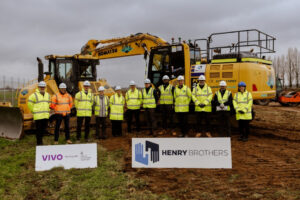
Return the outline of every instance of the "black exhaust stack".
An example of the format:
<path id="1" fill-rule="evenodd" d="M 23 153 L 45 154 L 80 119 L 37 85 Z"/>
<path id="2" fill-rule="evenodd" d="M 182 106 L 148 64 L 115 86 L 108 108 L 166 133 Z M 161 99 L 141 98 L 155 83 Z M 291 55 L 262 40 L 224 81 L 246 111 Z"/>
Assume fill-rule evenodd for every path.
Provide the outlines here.
<path id="1" fill-rule="evenodd" d="M 44 73 L 43 64 L 42 60 L 38 57 L 37 56 L 38 66 L 38 82 L 45 80 L 44 79 Z"/>

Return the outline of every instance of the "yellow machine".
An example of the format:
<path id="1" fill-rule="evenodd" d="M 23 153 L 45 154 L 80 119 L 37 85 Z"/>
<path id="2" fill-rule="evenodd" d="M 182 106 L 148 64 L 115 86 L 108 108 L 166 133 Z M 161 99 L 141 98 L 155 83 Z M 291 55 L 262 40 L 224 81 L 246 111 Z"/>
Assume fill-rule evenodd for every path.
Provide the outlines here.
<path id="1" fill-rule="evenodd" d="M 104 40 L 89 40 L 81 49 L 81 53 L 70 56 L 65 56 L 51 55 L 44 57 L 49 61 L 48 72 L 43 73 L 43 67 L 42 63 L 38 58 L 39 64 L 39 76 L 38 81 L 45 80 L 47 84 L 47 91 L 52 95 L 58 91 L 58 85 L 62 82 L 67 83 L 67 90 L 73 97 L 82 87 L 83 81 L 88 80 L 92 83 L 91 89 L 94 94 L 98 93 L 97 88 L 102 85 L 106 88 L 106 94 L 111 95 L 115 91 L 103 80 L 97 80 L 96 71 L 96 67 L 102 59 L 106 59 L 138 55 L 144 55 L 145 59 L 148 57 L 147 72 L 147 76 L 152 82 L 154 87 L 158 87 L 162 82 L 162 76 L 169 75 L 172 85 L 176 85 L 176 80 L 179 75 L 185 75 L 185 84 L 192 88 L 200 75 L 205 74 L 207 82 L 215 92 L 219 87 L 219 82 L 224 79 L 228 85 L 228 89 L 234 93 L 237 92 L 237 85 L 239 81 L 244 81 L 247 85 L 247 90 L 252 91 L 254 100 L 266 103 L 270 99 L 274 98 L 276 94 L 275 76 L 271 61 L 264 59 L 263 54 L 274 52 L 274 42 L 275 38 L 259 31 L 254 30 L 246 30 L 212 34 L 206 39 L 195 39 L 194 43 L 182 41 L 174 42 L 173 38 L 171 44 L 158 37 L 148 34 L 140 33 L 126 37 Z M 21 89 L 18 96 L 18 103 L 19 111 L 11 113 L 17 117 L 23 116 L 23 126 L 22 121 L 15 126 L 22 126 L 25 131 L 33 128 L 33 120 L 32 115 L 28 109 L 27 104 L 28 97 L 35 91 L 37 84 L 32 84 Z M 20 138 L 22 131 L 22 127 L 17 134 L 11 131 L 10 127 L 14 119 L 13 117 L 7 117 L 0 121 L 0 127 L 4 127 L 1 131 L 3 137 L 14 138 Z M 237 33 L 238 38 L 236 42 L 230 45 L 213 46 L 213 39 L 217 36 Z M 254 32 L 257 37 L 256 39 L 250 39 Z M 200 48 L 200 43 L 204 43 L 204 48 Z M 250 48 L 259 48 L 257 52 Z M 242 39 L 243 34 L 246 35 L 246 39 Z M 9 111 L 7 111 L 5 116 L 9 116 Z M 10 122 L 4 121 L 9 118 Z M 99 43 L 103 45 L 98 47 Z"/>
<path id="2" fill-rule="evenodd" d="M 64 56 L 52 55 L 45 56 L 45 59 L 49 61 L 48 68 L 48 72 L 44 72 L 43 63 L 38 57 L 38 79 L 36 83 L 32 84 L 29 84 L 20 90 L 18 94 L 18 108 L 13 108 L 5 106 L 0 106 L 0 136 L 13 139 L 21 138 L 23 131 L 34 129 L 33 116 L 27 106 L 27 102 L 30 95 L 36 91 L 38 81 L 44 80 L 47 84 L 46 91 L 51 95 L 52 95 L 58 92 L 58 85 L 63 82 L 67 84 L 67 91 L 74 97 L 78 91 L 82 90 L 84 81 L 88 79 L 91 83 L 91 87 L 92 93 L 97 94 L 98 92 L 97 88 L 103 86 L 106 88 L 105 93 L 110 96 L 114 93 L 113 89 L 107 84 L 106 80 L 97 80 L 97 71 L 96 66 L 99 65 L 99 60 L 104 59 L 118 57 L 138 55 L 148 55 L 152 47 L 167 45 L 168 43 L 162 39 L 152 35 L 139 33 L 128 37 L 96 41 L 98 40 L 91 40 L 80 50 L 82 50 L 81 54 L 69 55 Z M 100 44 L 105 44 L 107 45 L 97 48 L 95 47 Z"/>

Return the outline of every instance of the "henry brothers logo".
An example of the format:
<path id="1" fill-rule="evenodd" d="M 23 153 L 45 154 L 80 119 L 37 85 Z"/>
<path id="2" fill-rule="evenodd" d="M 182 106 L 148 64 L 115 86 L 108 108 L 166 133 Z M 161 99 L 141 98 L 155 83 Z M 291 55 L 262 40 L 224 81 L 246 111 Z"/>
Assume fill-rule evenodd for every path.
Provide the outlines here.
<path id="1" fill-rule="evenodd" d="M 148 165 L 149 161 L 149 151 L 148 153 L 149 148 L 151 149 L 150 154 L 150 160 L 154 163 L 159 161 L 159 145 L 155 143 L 149 142 L 151 141 L 146 141 L 145 144 L 146 147 L 145 150 L 147 152 L 144 157 L 144 145 L 141 143 L 135 144 L 135 161 L 145 165 Z"/>

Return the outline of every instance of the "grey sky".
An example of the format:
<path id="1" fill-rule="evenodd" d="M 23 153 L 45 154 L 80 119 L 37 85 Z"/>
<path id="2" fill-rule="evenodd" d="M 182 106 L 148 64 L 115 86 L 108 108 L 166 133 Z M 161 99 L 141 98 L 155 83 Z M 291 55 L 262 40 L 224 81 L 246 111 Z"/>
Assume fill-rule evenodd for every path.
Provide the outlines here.
<path id="1" fill-rule="evenodd" d="M 1 0 L 0 5 L 0 66 L 1 76 L 5 75 L 17 77 L 36 78 L 37 74 L 37 67 L 36 56 L 43 57 L 49 54 L 72 54 L 79 53 L 81 47 L 90 39 L 104 39 L 127 36 L 139 32 L 147 32 L 163 38 L 169 42 L 171 37 L 189 39 L 207 37 L 210 33 L 234 30 L 255 28 L 274 36 L 277 38 L 275 47 L 278 54 L 286 53 L 288 47 L 300 47 L 300 0 L 228 0 L 224 1 L 218 0 L 153 0 L 149 1 L 135 0 L 128 1 L 122 0 L 109 1 L 91 0 L 29 0 L 25 1 L 19 0 Z M 145 62 L 141 56 L 104 60 L 98 68 L 98 77 L 104 77 L 113 85 L 117 84 L 126 85 L 131 78 L 141 84 L 144 77 Z"/>

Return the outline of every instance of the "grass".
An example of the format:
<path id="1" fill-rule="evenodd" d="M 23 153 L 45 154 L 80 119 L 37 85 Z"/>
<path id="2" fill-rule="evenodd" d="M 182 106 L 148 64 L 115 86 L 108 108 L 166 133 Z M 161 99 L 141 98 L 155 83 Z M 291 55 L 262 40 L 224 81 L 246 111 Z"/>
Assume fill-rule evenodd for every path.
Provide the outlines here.
<path id="1" fill-rule="evenodd" d="M 112 151 L 109 152 L 98 144 L 98 168 L 92 169 L 75 169 L 65 170 L 61 168 L 56 168 L 49 171 L 41 172 L 35 172 L 35 137 L 32 135 L 28 135 L 21 140 L 11 141 L 0 138 L 0 199 L 12 199 L 16 200 L 21 199 L 71 199 L 97 199 L 101 200 L 112 199 L 172 199 L 166 195 L 160 196 L 147 191 L 147 183 L 143 180 L 134 178 L 130 175 L 123 172 L 122 167 L 122 157 L 124 152 L 122 150 Z M 44 138 L 45 143 L 49 144 L 53 139 L 52 135 Z"/>

